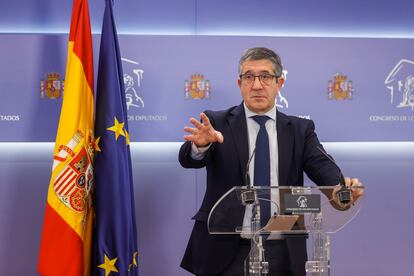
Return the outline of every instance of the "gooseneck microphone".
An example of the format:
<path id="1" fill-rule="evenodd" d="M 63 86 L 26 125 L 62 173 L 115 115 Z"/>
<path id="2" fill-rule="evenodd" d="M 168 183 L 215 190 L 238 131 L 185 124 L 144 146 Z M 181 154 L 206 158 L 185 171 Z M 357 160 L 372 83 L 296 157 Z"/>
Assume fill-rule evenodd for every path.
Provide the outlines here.
<path id="1" fill-rule="evenodd" d="M 335 193 L 338 197 L 339 202 L 344 205 L 346 205 L 350 203 L 352 198 L 352 196 L 350 188 L 345 185 L 345 182 L 344 177 L 341 170 L 332 157 L 328 154 L 322 149 L 318 146 L 317 149 L 326 157 L 338 168 L 339 172 L 339 176 L 340 190 Z"/>
<path id="2" fill-rule="evenodd" d="M 256 150 L 256 149 L 255 147 L 246 165 L 245 181 L 245 185 L 248 187 L 252 186 L 251 185 L 250 172 L 249 173 L 250 164 L 255 154 Z"/>
<path id="3" fill-rule="evenodd" d="M 251 189 L 251 182 L 249 170 L 250 164 L 255 154 L 256 150 L 256 148 L 255 148 L 252 153 L 246 165 L 245 182 L 246 187 L 247 185 L 247 189 L 242 195 L 242 203 L 245 205 L 253 204 L 257 200 L 257 196 L 255 190 L 253 189 Z"/>

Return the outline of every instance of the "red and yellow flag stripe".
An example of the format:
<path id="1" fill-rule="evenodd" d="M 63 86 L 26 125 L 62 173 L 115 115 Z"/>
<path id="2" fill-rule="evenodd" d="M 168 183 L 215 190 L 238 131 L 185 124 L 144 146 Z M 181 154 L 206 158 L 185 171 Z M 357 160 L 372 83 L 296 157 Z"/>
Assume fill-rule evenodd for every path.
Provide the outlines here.
<path id="1" fill-rule="evenodd" d="M 89 271 L 92 217 L 93 213 L 90 198 L 93 183 L 94 117 L 94 83 L 91 28 L 87 0 L 74 0 L 68 48 L 64 95 L 54 151 L 55 156 L 51 178 L 49 185 L 39 258 L 38 269 L 42 275 L 88 275 Z"/>

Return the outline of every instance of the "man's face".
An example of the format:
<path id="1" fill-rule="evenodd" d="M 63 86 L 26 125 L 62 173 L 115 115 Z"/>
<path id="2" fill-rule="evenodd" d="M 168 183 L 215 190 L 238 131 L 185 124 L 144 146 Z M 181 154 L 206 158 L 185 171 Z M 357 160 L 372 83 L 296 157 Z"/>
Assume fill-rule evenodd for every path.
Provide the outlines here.
<path id="1" fill-rule="evenodd" d="M 247 107 L 252 111 L 259 114 L 263 114 L 272 109 L 275 104 L 275 99 L 280 89 L 284 82 L 284 79 L 281 77 L 277 79 L 273 78 L 269 84 L 264 84 L 256 77 L 253 82 L 249 84 L 244 81 L 239 79 L 238 82 L 243 99 Z M 251 61 L 246 61 L 242 64 L 241 73 L 242 74 L 250 73 L 256 76 L 265 73 L 273 75 L 275 74 L 273 70 L 271 61 L 267 60 L 249 60 Z"/>

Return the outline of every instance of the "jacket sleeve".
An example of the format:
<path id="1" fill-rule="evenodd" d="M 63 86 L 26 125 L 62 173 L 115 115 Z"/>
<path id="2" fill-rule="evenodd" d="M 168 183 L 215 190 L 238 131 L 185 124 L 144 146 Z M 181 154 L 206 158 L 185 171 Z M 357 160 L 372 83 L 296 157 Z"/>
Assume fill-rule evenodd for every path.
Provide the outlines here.
<path id="1" fill-rule="evenodd" d="M 207 163 L 211 152 L 214 148 L 215 144 L 214 142 L 207 151 L 203 159 L 199 160 L 196 160 L 191 157 L 191 153 L 192 147 L 191 142 L 187 141 L 181 146 L 178 158 L 181 165 L 185 168 L 200 168 L 205 167 Z M 214 128 L 214 121 L 212 120 L 212 116 L 209 111 L 204 111 L 204 112 L 210 120 L 210 122 L 213 126 Z"/>
<path id="2" fill-rule="evenodd" d="M 307 126 L 305 134 L 304 159 L 304 169 L 309 178 L 316 184 L 320 186 L 331 186 L 335 185 L 339 183 L 339 179 L 340 173 L 339 168 L 320 151 L 325 151 L 318 139 L 313 121 L 308 121 L 309 123 Z"/>
<path id="3" fill-rule="evenodd" d="M 183 168 L 201 168 L 205 166 L 207 161 L 208 156 L 208 152 L 206 152 L 206 154 L 204 158 L 200 160 L 196 160 L 191 157 L 191 142 L 187 141 L 181 147 L 179 153 L 179 161 Z"/>

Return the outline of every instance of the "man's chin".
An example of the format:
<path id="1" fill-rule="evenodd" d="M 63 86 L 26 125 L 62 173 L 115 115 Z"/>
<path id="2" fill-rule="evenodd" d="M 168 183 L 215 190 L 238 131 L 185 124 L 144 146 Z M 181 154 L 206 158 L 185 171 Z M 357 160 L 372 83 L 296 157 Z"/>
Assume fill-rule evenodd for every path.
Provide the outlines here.
<path id="1" fill-rule="evenodd" d="M 249 107 L 250 110 L 256 113 L 261 114 L 266 112 L 272 109 L 273 108 L 266 104 L 254 104 Z"/>

